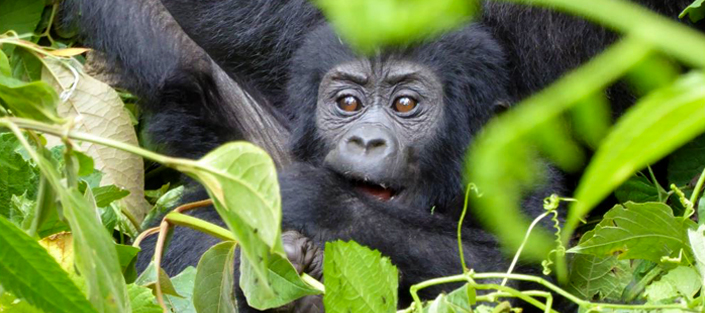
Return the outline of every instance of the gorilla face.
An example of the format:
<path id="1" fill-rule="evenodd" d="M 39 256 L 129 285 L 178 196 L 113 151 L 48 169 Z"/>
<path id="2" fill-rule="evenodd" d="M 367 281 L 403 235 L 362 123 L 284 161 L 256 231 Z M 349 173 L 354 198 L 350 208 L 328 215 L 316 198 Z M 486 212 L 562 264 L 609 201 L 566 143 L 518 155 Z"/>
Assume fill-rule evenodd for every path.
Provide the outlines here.
<path id="1" fill-rule="evenodd" d="M 420 173 L 415 151 L 423 151 L 436 135 L 443 118 L 443 90 L 439 79 L 431 70 L 417 63 L 391 58 L 383 59 L 360 59 L 335 66 L 324 75 L 319 86 L 315 122 L 327 151 L 322 164 L 351 181 L 358 190 L 384 201 L 402 197 L 408 183 L 418 181 Z"/>

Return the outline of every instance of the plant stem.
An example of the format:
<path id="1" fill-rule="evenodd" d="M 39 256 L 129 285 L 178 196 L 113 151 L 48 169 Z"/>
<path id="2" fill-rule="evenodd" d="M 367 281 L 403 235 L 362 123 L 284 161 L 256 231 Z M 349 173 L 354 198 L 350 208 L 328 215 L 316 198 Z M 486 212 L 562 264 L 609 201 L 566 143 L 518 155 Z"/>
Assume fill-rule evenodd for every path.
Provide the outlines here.
<path id="1" fill-rule="evenodd" d="M 457 230 L 457 239 L 459 255 L 460 260 L 462 268 L 462 272 L 464 273 L 468 271 L 464 257 L 461 233 L 462 235 L 462 226 L 467 212 L 468 206 L 469 196 L 471 189 L 472 185 L 468 183 L 466 190 L 463 209 L 458 223 Z"/>
<path id="2" fill-rule="evenodd" d="M 72 139 L 85 141 L 110 147 L 135 154 L 150 160 L 170 166 L 177 164 L 182 164 L 189 163 L 189 165 L 196 162 L 191 160 L 179 159 L 166 156 L 132 145 L 111 139 L 93 135 L 92 134 L 71 130 L 67 132 L 62 128 L 23 118 L 9 117 L 0 118 L 0 125 L 6 126 L 10 123 L 14 124 L 23 129 L 29 129 L 59 137 L 65 136 Z"/>
<path id="3" fill-rule="evenodd" d="M 514 257 L 507 271 L 507 274 L 511 274 L 524 248 L 527 243 L 531 233 L 534 227 L 545 217 L 553 211 L 546 211 L 534 219 L 526 232 L 522 242 L 514 256 Z M 509 279 L 505 277 L 502 282 L 500 286 L 505 286 L 508 280 Z"/>
<path id="4" fill-rule="evenodd" d="M 201 219 L 177 212 L 168 213 L 164 219 L 173 225 L 184 226 L 210 235 L 225 241 L 237 241 L 229 230 Z"/>
<path id="5" fill-rule="evenodd" d="M 695 206 L 696 208 L 699 196 L 705 182 L 705 169 L 704 169 L 699 178 L 695 186 L 695 188 L 691 196 L 690 201 L 694 208 Z"/>

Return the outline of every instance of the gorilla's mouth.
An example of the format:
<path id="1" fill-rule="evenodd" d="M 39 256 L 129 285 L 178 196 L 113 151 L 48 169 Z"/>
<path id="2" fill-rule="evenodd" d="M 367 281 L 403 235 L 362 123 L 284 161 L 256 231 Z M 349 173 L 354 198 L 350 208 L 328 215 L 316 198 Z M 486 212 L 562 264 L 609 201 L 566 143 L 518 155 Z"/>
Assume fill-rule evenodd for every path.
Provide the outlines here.
<path id="1" fill-rule="evenodd" d="M 397 191 L 387 186 L 380 185 L 369 182 L 355 181 L 354 183 L 355 189 L 362 193 L 382 201 L 388 201 L 394 198 L 397 193 Z"/>

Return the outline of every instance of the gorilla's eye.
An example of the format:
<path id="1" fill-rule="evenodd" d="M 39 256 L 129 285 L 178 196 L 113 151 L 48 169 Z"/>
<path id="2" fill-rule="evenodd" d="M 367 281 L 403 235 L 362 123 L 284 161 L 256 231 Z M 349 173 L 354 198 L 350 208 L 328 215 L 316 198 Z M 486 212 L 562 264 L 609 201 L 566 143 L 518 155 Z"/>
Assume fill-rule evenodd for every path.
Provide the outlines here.
<path id="1" fill-rule="evenodd" d="M 407 96 L 403 96 L 395 99 L 393 105 L 393 109 L 398 112 L 402 113 L 406 113 L 411 111 L 416 107 L 418 103 L 416 99 Z"/>
<path id="2" fill-rule="evenodd" d="M 361 107 L 361 102 L 357 97 L 348 95 L 349 96 L 345 96 L 338 98 L 337 103 L 338 107 L 342 110 L 346 112 L 353 112 L 358 111 Z"/>

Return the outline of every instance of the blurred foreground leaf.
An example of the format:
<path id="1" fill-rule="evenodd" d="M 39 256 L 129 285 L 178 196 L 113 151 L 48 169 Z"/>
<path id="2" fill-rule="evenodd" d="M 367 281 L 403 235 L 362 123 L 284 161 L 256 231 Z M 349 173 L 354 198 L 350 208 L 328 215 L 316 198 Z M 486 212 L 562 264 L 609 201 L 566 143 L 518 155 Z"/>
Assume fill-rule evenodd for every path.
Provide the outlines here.
<path id="1" fill-rule="evenodd" d="M 323 299 L 326 312 L 331 313 L 363 312 L 380 313 L 395 312 L 397 307 L 398 273 L 396 267 L 392 265 L 389 259 L 382 256 L 380 252 L 361 246 L 354 242 L 335 241 L 326 243 L 324 251 L 324 278 L 326 293 Z"/>
<path id="2" fill-rule="evenodd" d="M 378 48 L 389 45 L 398 46 L 421 40 L 455 28 L 468 21 L 478 8 L 478 3 L 473 0 L 437 0 L 433 1 L 419 0 L 315 0 L 314 2 L 321 10 L 342 37 L 354 47 L 365 53 L 372 53 Z"/>
<path id="3" fill-rule="evenodd" d="M 33 32 L 40 21 L 45 4 L 45 0 L 0 0 L 0 29 L 0 34 L 13 30 L 19 34 L 24 34 Z"/>
<path id="4" fill-rule="evenodd" d="M 578 223 L 580 218 L 586 214 L 607 195 L 637 171 L 658 160 L 703 132 L 705 127 L 705 74 L 701 72 L 693 72 L 678 79 L 674 84 L 657 90 L 638 101 L 617 123 L 602 143 L 585 172 L 575 193 L 577 200 L 570 210 L 566 223 L 567 234 L 569 235 Z"/>
<path id="5" fill-rule="evenodd" d="M 76 286 L 67 274 L 37 242 L 4 218 L 0 217 L 0 274 L 0 284 L 10 292 L 26 300 L 31 304 L 48 312 L 95 312 L 83 294 Z"/>

